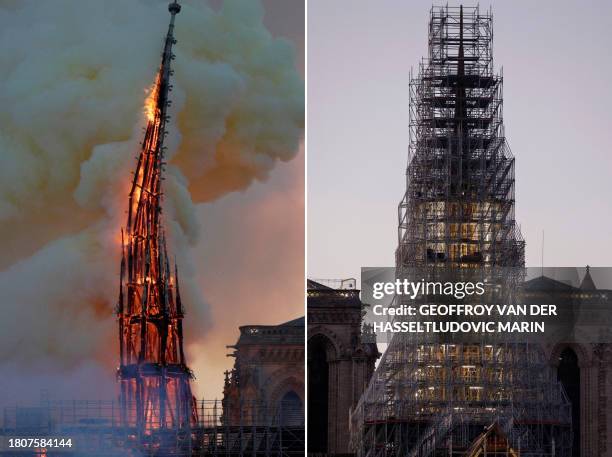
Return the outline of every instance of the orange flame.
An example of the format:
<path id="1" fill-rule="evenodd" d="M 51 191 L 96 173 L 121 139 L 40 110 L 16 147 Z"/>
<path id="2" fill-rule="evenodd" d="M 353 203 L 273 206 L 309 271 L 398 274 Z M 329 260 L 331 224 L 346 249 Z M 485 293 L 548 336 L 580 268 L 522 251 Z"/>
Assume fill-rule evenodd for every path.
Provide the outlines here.
<path id="1" fill-rule="evenodd" d="M 157 101 L 159 93 L 160 79 L 160 74 L 158 73 L 156 77 L 155 81 L 152 86 L 148 90 L 148 94 L 147 98 L 145 102 L 144 111 L 147 118 L 149 122 L 154 122 L 157 106 Z"/>

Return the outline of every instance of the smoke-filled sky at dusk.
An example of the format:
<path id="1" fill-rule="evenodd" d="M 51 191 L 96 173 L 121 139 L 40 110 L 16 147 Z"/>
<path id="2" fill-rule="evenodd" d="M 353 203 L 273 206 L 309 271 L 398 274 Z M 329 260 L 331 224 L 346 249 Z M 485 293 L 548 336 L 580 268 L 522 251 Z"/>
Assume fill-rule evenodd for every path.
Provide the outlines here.
<path id="1" fill-rule="evenodd" d="M 17 401 L 36 400 L 43 389 L 55 399 L 110 399 L 116 395 L 115 369 L 118 362 L 118 328 L 113 314 L 118 292 L 120 229 L 124 225 L 127 194 L 144 124 L 143 104 L 156 73 L 169 18 L 166 0 L 125 2 L 73 1 L 9 1 L 0 2 L 0 35 L 3 43 L 12 43 L 0 49 L 0 67 L 6 70 L 0 78 L 0 196 L 0 284 L 3 318 L 0 322 L 0 406 Z M 304 2 L 283 0 L 207 2 L 185 0 L 176 21 L 176 39 L 170 129 L 166 144 L 169 163 L 164 184 L 164 223 L 169 235 L 169 251 L 178 261 L 186 319 L 187 361 L 197 377 L 193 387 L 197 398 L 220 397 L 224 371 L 233 365 L 224 346 L 235 343 L 240 324 L 275 324 L 303 315 L 304 170 L 303 137 L 304 111 Z"/>

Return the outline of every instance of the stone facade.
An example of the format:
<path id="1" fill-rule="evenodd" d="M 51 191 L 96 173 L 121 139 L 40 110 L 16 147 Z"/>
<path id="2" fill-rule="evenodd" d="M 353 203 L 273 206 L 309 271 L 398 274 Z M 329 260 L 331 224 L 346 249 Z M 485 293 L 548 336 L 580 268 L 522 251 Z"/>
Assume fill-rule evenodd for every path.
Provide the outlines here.
<path id="1" fill-rule="evenodd" d="M 612 457 L 612 388 L 612 346 L 608 337 L 600 338 L 592 333 L 609 329 L 609 318 L 612 307 L 612 290 L 597 289 L 588 268 L 579 287 L 543 276 L 526 282 L 525 287 L 526 294 L 532 298 L 552 298 L 555 304 L 563 306 L 579 304 L 581 319 L 589 319 L 589 325 L 590 335 L 583 330 L 572 332 L 569 337 L 547 344 L 545 348 L 551 364 L 555 367 L 558 374 L 573 405 L 578 407 L 574 414 L 574 439 L 578 441 L 574 450 L 573 457 Z M 569 356 L 577 362 L 568 369 L 561 366 Z M 571 399 L 573 389 L 577 398 Z"/>
<path id="2" fill-rule="evenodd" d="M 612 415 L 611 404 L 608 399 L 612 397 L 612 344 L 587 344 L 576 342 L 561 342 L 548 348 L 552 365 L 558 367 L 561 353 L 567 348 L 571 349 L 577 356 L 580 375 L 579 393 L 580 397 L 580 420 L 575 438 L 579 439 L 580 456 L 607 457 L 612 457 Z"/>
<path id="3" fill-rule="evenodd" d="M 308 281 L 308 350 L 309 454 L 343 455 L 348 453 L 349 424 L 349 412 L 356 403 L 367 385 L 374 370 L 375 362 L 379 354 L 374 343 L 364 341 L 362 327 L 363 307 L 357 290 L 332 288 L 313 281 Z M 574 439 L 578 441 L 572 457 L 612 457 L 612 343 L 592 342 L 593 336 L 573 332 L 569 337 L 545 344 L 546 353 L 574 406 L 578 407 L 579 413 L 574 415 Z M 579 299 L 581 312 L 593 322 L 601 322 L 600 327 L 605 327 L 612 305 L 612 290 L 597 289 L 588 270 L 579 287 L 543 276 L 525 283 L 525 293 L 528 299 L 541 301 L 550 300 L 559 306 L 575 305 Z M 327 398 L 317 403 L 323 394 Z M 578 398 L 572 399 L 574 389 Z M 327 369 L 326 376 L 318 376 Z M 575 367 L 571 362 L 575 356 Z"/>
<path id="4" fill-rule="evenodd" d="M 365 308 L 359 298 L 359 291 L 354 289 L 354 282 L 345 284 L 343 288 L 335 288 L 313 281 L 308 281 L 307 315 L 308 319 L 308 424 L 308 454 L 344 455 L 348 453 L 349 435 L 349 412 L 359 399 L 366 386 L 374 370 L 376 360 L 380 355 L 373 341 L 363 337 L 362 320 Z"/>
<path id="5" fill-rule="evenodd" d="M 304 426 L 304 396 L 305 392 L 304 379 L 304 317 L 278 325 L 266 326 L 261 325 L 240 327 L 240 336 L 237 344 L 228 347 L 235 349 L 231 356 L 235 357 L 234 367 L 230 372 L 226 372 L 223 405 L 225 420 L 233 424 L 241 423 L 245 425 L 253 424 L 262 425 L 279 420 L 283 425 Z"/>

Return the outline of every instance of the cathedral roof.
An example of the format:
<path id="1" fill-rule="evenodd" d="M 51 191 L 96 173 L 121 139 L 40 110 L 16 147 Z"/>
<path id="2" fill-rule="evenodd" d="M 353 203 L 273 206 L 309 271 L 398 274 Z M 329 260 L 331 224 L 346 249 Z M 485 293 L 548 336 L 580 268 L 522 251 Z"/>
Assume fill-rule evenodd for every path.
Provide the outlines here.
<path id="1" fill-rule="evenodd" d="M 590 272 L 590 268 L 587 264 L 586 269 L 586 273 L 581 283 L 580 288 L 582 290 L 597 290 L 597 288 L 591 276 Z"/>
<path id="2" fill-rule="evenodd" d="M 250 344 L 303 344 L 305 325 L 305 317 L 301 317 L 276 325 L 246 325 L 240 327 L 240 336 L 237 345 Z"/>
<path id="3" fill-rule="evenodd" d="M 579 287 L 572 286 L 569 281 L 562 281 L 550 278 L 543 275 L 533 279 L 524 282 L 524 290 L 530 292 L 540 291 L 555 292 L 568 292 L 591 291 L 595 291 L 600 290 L 596 286 L 592 278 L 589 265 L 587 265 L 585 274 L 581 282 Z"/>
<path id="4" fill-rule="evenodd" d="M 334 290 L 330 287 L 322 284 L 316 281 L 309 279 L 307 281 L 307 289 L 310 290 Z"/>
<path id="5" fill-rule="evenodd" d="M 304 327 L 305 323 L 305 317 L 303 316 L 298 318 L 297 318 L 278 325 L 280 327 Z"/>
<path id="6" fill-rule="evenodd" d="M 577 290 L 576 288 L 565 282 L 559 281 L 545 276 L 542 276 L 529 280 L 524 283 L 524 289 L 527 291 L 566 291 L 568 292 Z"/>

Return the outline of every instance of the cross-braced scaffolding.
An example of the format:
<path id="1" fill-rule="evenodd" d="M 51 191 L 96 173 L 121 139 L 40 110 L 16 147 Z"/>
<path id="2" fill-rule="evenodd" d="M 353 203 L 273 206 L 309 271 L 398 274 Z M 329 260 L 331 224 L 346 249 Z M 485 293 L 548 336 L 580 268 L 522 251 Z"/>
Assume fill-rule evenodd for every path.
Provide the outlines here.
<path id="1" fill-rule="evenodd" d="M 524 242 L 514 218 L 514 160 L 504 136 L 502 113 L 502 75 L 494 72 L 492 48 L 492 14 L 472 7 L 432 7 L 429 26 L 429 56 L 420 63 L 418 74 L 410 79 L 410 149 L 407 171 L 407 190 L 399 206 L 399 233 L 396 264 L 398 278 L 418 281 L 443 279 L 484 281 L 492 286 L 482 300 L 492 304 L 513 304 L 524 275 Z M 508 440 L 508 451 L 531 457 L 570 455 L 571 407 L 540 346 L 484 334 L 473 334 L 470 340 L 442 339 L 431 334 L 399 333 L 394 336 L 367 388 L 351 415 L 351 448 L 360 457 L 389 456 L 445 456 L 466 455 L 486 429 L 495 426 Z"/>
<path id="2" fill-rule="evenodd" d="M 1 418 L 0 435 L 0 455 L 14 456 L 61 455 L 85 455 L 95 457 L 158 456 L 192 457 L 200 456 L 253 457 L 298 457 L 304 455 L 304 413 L 282 403 L 271 406 L 262 401 L 241 401 L 233 402 L 210 400 L 193 401 L 198 412 L 197 419 L 188 430 L 178 427 L 161 429 L 161 424 L 153 424 L 159 431 L 147 437 L 147 447 L 135 450 L 132 444 L 136 430 L 124 426 L 122 415 L 125 409 L 135 413 L 139 406 L 134 403 L 126 405 L 111 401 L 44 401 L 33 407 L 6 407 Z M 70 447 L 40 449 L 28 448 L 8 448 L 7 440 L 14 437 L 27 438 L 59 437 L 71 439 Z"/>

